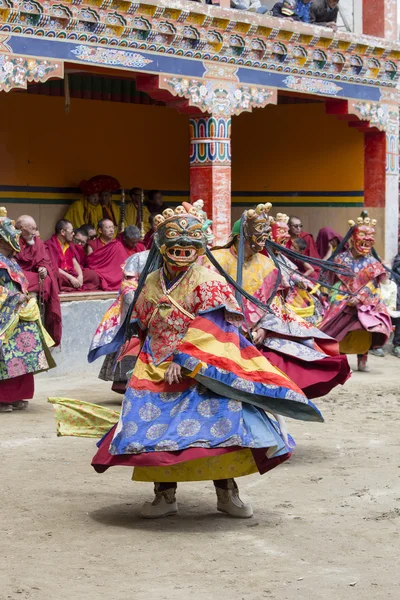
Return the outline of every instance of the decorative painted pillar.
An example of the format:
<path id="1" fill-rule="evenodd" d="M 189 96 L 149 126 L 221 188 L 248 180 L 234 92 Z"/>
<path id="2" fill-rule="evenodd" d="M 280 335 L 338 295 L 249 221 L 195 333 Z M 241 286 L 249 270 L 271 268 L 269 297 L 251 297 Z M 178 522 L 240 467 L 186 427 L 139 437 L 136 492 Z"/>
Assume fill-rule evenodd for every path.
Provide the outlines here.
<path id="1" fill-rule="evenodd" d="M 397 0 L 363 0 L 362 11 L 362 19 L 363 33 L 369 35 L 386 39 L 387 40 L 398 40 L 397 11 Z"/>
<path id="2" fill-rule="evenodd" d="M 214 240 L 216 244 L 225 243 L 229 236 L 231 227 L 231 117 L 226 117 L 203 116 L 190 118 L 190 194 L 192 202 L 202 198 L 205 204 L 204 209 L 213 223 Z"/>
<path id="3" fill-rule="evenodd" d="M 277 103 L 277 89 L 271 89 L 261 85 L 241 83 L 238 76 L 238 66 L 204 61 L 205 72 L 202 78 L 165 75 L 160 76 L 158 83 L 160 90 L 165 90 L 174 96 L 187 99 L 183 110 L 193 112 L 190 107 L 197 109 L 197 115 L 190 118 L 190 195 L 192 201 L 203 199 L 208 216 L 213 222 L 215 244 L 223 243 L 228 239 L 231 229 L 231 116 L 257 108 L 262 108 L 268 105 Z M 198 116 L 201 110 L 202 116 Z"/>
<path id="4" fill-rule="evenodd" d="M 365 172 L 364 181 L 365 207 L 379 209 L 375 212 L 381 212 L 383 221 L 382 226 L 384 233 L 384 253 L 386 260 L 390 260 L 397 254 L 398 248 L 399 191 L 399 104 L 366 102 L 349 102 L 349 112 L 358 116 L 366 125 L 364 129 L 364 166 Z"/>

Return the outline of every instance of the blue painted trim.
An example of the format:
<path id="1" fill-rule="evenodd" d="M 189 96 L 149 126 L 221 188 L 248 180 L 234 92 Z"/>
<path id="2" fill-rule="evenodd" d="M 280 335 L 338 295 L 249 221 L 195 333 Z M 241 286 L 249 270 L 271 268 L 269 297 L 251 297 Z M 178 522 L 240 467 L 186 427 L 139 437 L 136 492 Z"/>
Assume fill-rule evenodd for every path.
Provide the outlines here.
<path id="1" fill-rule="evenodd" d="M 205 67 L 202 60 L 146 52 L 140 50 L 115 48 L 98 45 L 52 39 L 43 39 L 12 34 L 7 42 L 15 54 L 63 60 L 68 62 L 108 68 L 121 69 L 134 72 L 153 73 L 164 73 L 174 75 L 190 76 L 202 78 L 205 72 Z M 381 82 L 377 82 L 376 86 L 370 85 L 352 84 L 341 81 L 318 77 L 312 77 L 295 75 L 306 82 L 314 79 L 322 83 L 333 83 L 338 86 L 337 93 L 324 93 L 310 90 L 308 93 L 325 97 L 351 98 L 364 100 L 379 101 L 381 96 L 380 88 Z M 93 51 L 99 50 L 103 52 L 107 50 L 121 52 L 121 56 L 129 56 L 135 54 L 151 61 L 143 67 L 133 66 L 119 62 L 113 64 L 89 62 L 88 60 L 81 59 L 73 52 L 79 46 L 86 46 Z M 247 84 L 255 84 L 288 90 L 285 80 L 291 73 L 274 72 L 250 67 L 239 67 L 237 72 L 240 82 Z M 294 92 L 303 90 L 289 89 Z"/>

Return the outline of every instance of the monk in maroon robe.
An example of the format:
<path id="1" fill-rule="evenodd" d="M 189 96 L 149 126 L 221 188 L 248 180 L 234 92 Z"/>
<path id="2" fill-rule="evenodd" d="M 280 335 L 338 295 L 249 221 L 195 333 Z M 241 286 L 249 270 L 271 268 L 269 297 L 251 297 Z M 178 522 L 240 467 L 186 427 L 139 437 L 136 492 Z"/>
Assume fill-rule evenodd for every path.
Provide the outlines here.
<path id="1" fill-rule="evenodd" d="M 98 224 L 98 237 L 92 241 L 88 242 L 87 254 L 89 255 L 93 252 L 102 248 L 113 241 L 115 236 L 115 227 L 113 221 L 105 218 L 100 220 Z"/>
<path id="2" fill-rule="evenodd" d="M 83 291 L 94 291 L 100 289 L 100 278 L 95 272 L 87 268 L 82 267 L 79 261 L 80 257 L 73 242 L 74 232 L 72 225 L 69 221 L 62 219 L 56 223 L 55 233 L 46 243 L 52 262 L 54 270 L 58 273 L 58 277 L 59 287 L 61 292 Z"/>
<path id="3" fill-rule="evenodd" d="M 57 276 L 55 275 L 51 260 L 47 249 L 44 243 L 37 235 L 38 230 L 36 223 L 33 218 L 27 215 L 21 215 L 16 222 L 16 227 L 21 231 L 20 244 L 20 251 L 15 257 L 29 283 L 28 290 L 37 294 L 39 302 L 43 300 L 45 309 L 44 320 L 44 324 L 46 329 L 53 339 L 56 346 L 60 344 L 62 332 L 62 326 L 61 309 Z"/>
<path id="4" fill-rule="evenodd" d="M 128 226 L 122 235 L 106 244 L 102 244 L 99 248 L 86 257 L 86 266 L 93 270 L 100 276 L 101 284 L 101 289 L 105 291 L 114 291 L 119 289 L 121 285 L 123 274 L 121 267 L 130 255 L 146 250 L 144 244 L 140 242 L 140 230 L 135 226 Z"/>
<path id="5" fill-rule="evenodd" d="M 303 253 L 304 255 L 316 258 L 320 258 L 313 236 L 309 233 L 303 231 L 303 226 L 299 217 L 291 216 L 288 223 L 289 229 L 290 239 L 286 245 L 288 248 L 293 249 L 293 243 L 296 239 L 300 238 L 304 239 L 307 245 L 306 249 Z"/>

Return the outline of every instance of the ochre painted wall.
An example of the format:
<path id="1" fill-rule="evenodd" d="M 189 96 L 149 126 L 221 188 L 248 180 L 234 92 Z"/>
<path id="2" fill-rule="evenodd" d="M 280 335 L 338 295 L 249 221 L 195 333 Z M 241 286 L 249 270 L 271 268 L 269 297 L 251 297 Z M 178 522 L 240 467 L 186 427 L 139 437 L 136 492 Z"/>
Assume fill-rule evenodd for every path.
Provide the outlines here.
<path id="1" fill-rule="evenodd" d="M 69 114 L 65 113 L 64 98 L 17 94 L 0 94 L 0 146 L 1 150 L 0 171 L 0 184 L 40 186 L 77 187 L 81 180 L 100 173 L 106 173 L 118 178 L 123 187 L 141 186 L 145 188 L 188 189 L 188 160 L 189 146 L 187 117 L 173 110 L 162 107 L 73 99 Z"/>
<path id="2" fill-rule="evenodd" d="M 38 96 L 19 93 L 0 93 L 0 204 L 6 205 L 12 218 L 27 212 L 37 219 L 44 239 L 51 234 L 56 220 L 65 214 L 68 203 L 79 197 L 75 192 L 64 188 L 76 188 L 81 180 L 103 172 L 118 178 L 123 187 L 141 186 L 147 189 L 159 188 L 167 192 L 166 199 L 178 201 L 186 198 L 189 188 L 189 146 L 188 117 L 164 107 L 72 99 L 69 115 L 65 113 L 64 99 L 56 97 Z M 363 188 L 363 136 L 345 123 L 325 114 L 323 103 L 271 106 L 232 118 L 232 164 L 233 218 L 237 217 L 246 205 L 264 200 L 281 204 L 275 211 L 300 213 L 306 229 L 315 233 L 324 225 L 337 226 L 342 233 L 347 229 L 347 219 L 359 215 Z M 353 192 L 359 196 L 342 196 L 341 192 Z M 307 192 L 317 192 L 314 196 L 307 197 Z M 327 195 L 318 195 L 319 192 L 333 192 Z M 58 188 L 45 191 L 43 187 Z M 273 192 L 282 192 L 276 198 Z"/>
<path id="3" fill-rule="evenodd" d="M 256 110 L 233 118 L 232 128 L 233 190 L 238 191 L 363 191 L 364 179 L 364 141 L 361 133 L 349 127 L 347 123 L 325 113 L 324 104 L 306 104 L 269 106 L 263 110 Z"/>

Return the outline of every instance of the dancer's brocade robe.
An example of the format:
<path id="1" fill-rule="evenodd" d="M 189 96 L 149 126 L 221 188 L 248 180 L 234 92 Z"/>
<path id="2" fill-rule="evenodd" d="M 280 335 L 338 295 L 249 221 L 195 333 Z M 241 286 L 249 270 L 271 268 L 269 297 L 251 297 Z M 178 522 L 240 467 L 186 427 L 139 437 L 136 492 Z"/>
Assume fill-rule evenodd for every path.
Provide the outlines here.
<path id="1" fill-rule="evenodd" d="M 386 274 L 384 266 L 372 256 L 354 258 L 350 251 L 346 251 L 335 258 L 335 263 L 346 267 L 352 271 L 352 276 L 337 275 L 337 281 L 330 298 L 330 306 L 321 325 L 321 329 L 330 335 L 334 335 L 340 343 L 340 350 L 347 354 L 364 354 L 372 347 L 379 347 L 384 345 L 389 338 L 392 331 L 392 325 L 388 311 L 381 298 L 379 286 L 379 277 Z M 354 299 L 358 299 L 358 304 L 354 306 L 348 304 Z"/>
<path id="2" fill-rule="evenodd" d="M 133 367 L 136 359 L 135 355 L 125 356 L 124 360 L 118 361 L 119 352 L 124 341 L 126 316 L 134 297 L 140 275 L 146 263 L 149 254 L 148 250 L 132 255 L 122 266 L 124 278 L 118 296 L 112 305 L 108 308 L 95 332 L 88 354 L 89 364 L 100 357 L 106 356 L 99 374 L 99 378 L 108 381 L 113 381 L 112 389 L 120 393 L 124 391 L 128 379 L 127 374 Z M 136 345 L 133 340 L 130 347 L 133 352 L 135 348 L 139 348 L 139 340 Z"/>
<path id="3" fill-rule="evenodd" d="M 93 463 L 96 470 L 103 471 L 110 466 L 120 464 L 135 466 L 135 479 L 154 481 L 170 481 L 220 479 L 269 470 L 287 458 L 290 454 L 277 425 L 270 420 L 265 411 L 306 420 L 322 420 L 319 412 L 294 383 L 272 366 L 260 352 L 239 333 L 238 325 L 242 322 L 242 315 L 230 288 L 222 277 L 199 265 L 193 265 L 186 273 L 172 282 L 167 281 L 163 268 L 150 274 L 132 311 L 132 321 L 138 329 L 142 345 L 124 397 L 119 424 L 101 442 Z M 183 378 L 180 383 L 168 384 L 163 377 L 172 361 L 181 366 Z"/>
<path id="4" fill-rule="evenodd" d="M 56 366 L 50 354 L 49 348 L 54 342 L 44 329 L 41 323 L 39 309 L 35 298 L 22 299 L 21 294 L 28 294 L 28 282 L 17 262 L 13 259 L 0 254 L 0 402 L 7 403 L 32 399 L 34 390 L 33 375 Z"/>
<path id="5" fill-rule="evenodd" d="M 263 328 L 267 335 L 261 350 L 271 363 L 288 375 L 303 391 L 310 398 L 320 397 L 326 394 L 337 385 L 345 382 L 350 374 L 350 370 L 346 357 L 339 355 L 338 345 L 336 341 L 296 314 L 282 298 L 279 289 L 270 305 L 271 312 L 264 311 L 248 300 L 243 299 L 243 309 L 247 324 L 250 329 Z M 246 291 L 264 304 L 269 301 L 278 277 L 278 271 L 272 260 L 258 252 L 244 263 L 242 286 Z M 218 262 L 232 278 L 236 280 L 237 270 L 237 255 L 233 247 L 214 251 L 213 254 Z"/>

